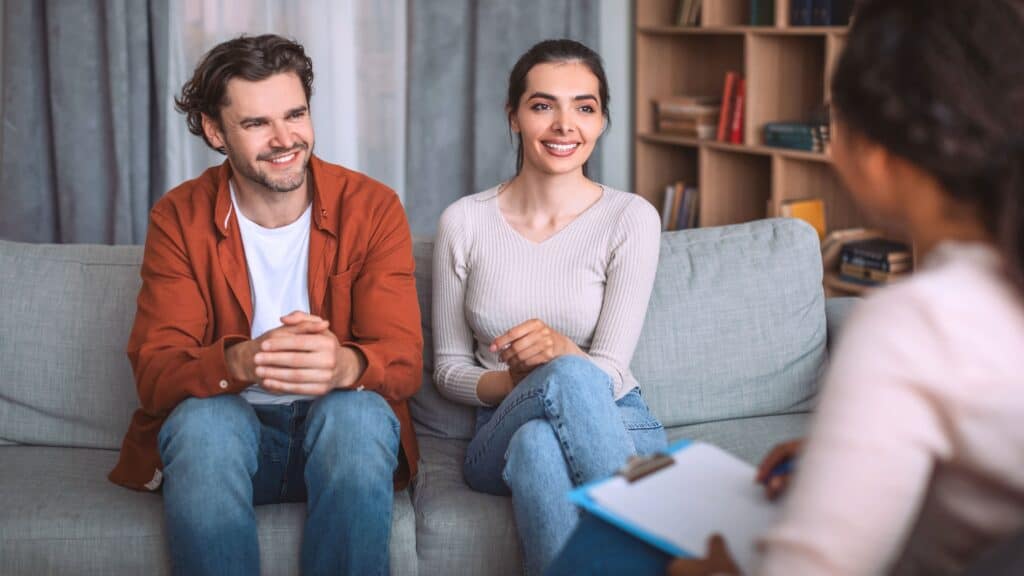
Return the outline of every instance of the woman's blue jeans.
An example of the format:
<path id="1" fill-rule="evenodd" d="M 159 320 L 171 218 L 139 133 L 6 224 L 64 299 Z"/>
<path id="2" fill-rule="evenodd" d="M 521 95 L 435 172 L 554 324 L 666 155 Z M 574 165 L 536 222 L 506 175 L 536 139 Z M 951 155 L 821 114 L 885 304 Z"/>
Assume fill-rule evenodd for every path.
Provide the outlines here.
<path id="1" fill-rule="evenodd" d="M 259 575 L 259 546 L 254 505 L 269 503 L 308 501 L 301 553 L 302 574 L 387 574 L 393 497 L 393 478 L 399 446 L 399 422 L 384 398 L 370 391 L 335 391 L 313 401 L 301 401 L 286 405 L 251 405 L 238 395 L 223 395 L 204 399 L 189 398 L 176 407 L 159 433 L 159 449 L 164 466 L 163 497 L 171 563 L 174 574 Z"/>
<path id="2" fill-rule="evenodd" d="M 480 409 L 477 418 L 477 431 L 467 450 L 463 473 L 468 485 L 475 490 L 498 495 L 511 495 L 527 574 L 540 574 L 556 556 L 577 523 L 579 512 L 567 497 L 574 486 L 614 474 L 632 455 L 651 453 L 665 448 L 667 443 L 663 427 L 650 412 L 638 390 L 634 390 L 616 402 L 613 397 L 613 385 L 607 374 L 587 359 L 576 356 L 562 356 L 534 370 L 497 407 Z"/>

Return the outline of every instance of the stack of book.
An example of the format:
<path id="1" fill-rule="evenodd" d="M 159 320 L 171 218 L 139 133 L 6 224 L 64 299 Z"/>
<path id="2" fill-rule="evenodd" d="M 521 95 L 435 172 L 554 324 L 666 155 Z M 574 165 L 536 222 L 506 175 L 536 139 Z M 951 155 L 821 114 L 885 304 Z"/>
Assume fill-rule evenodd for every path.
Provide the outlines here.
<path id="1" fill-rule="evenodd" d="M 791 0 L 790 9 L 790 25 L 795 26 L 844 26 L 849 23 L 853 8 L 854 0 Z"/>
<path id="2" fill-rule="evenodd" d="M 717 141 L 738 144 L 743 144 L 744 103 L 746 88 L 745 79 L 736 72 L 732 71 L 726 73 L 716 136 Z"/>
<path id="3" fill-rule="evenodd" d="M 764 141 L 767 146 L 807 151 L 820 152 L 824 151 L 824 141 L 827 135 L 822 133 L 821 125 L 793 122 L 775 122 L 764 125 Z"/>
<path id="4" fill-rule="evenodd" d="M 909 246 L 903 243 L 881 238 L 874 238 L 845 244 L 842 249 L 840 259 L 840 279 L 861 284 L 872 285 L 884 284 L 905 277 L 912 269 L 912 254 Z"/>
<path id="5" fill-rule="evenodd" d="M 700 96 L 674 96 L 654 100 L 657 123 L 657 131 L 695 138 L 715 138 L 720 108 L 720 102 L 716 97 Z"/>
<path id="6" fill-rule="evenodd" d="M 681 180 L 667 186 L 665 192 L 662 211 L 662 222 L 663 230 L 668 231 L 692 228 L 696 228 L 699 224 L 699 190 L 693 186 L 688 186 Z"/>
<path id="7" fill-rule="evenodd" d="M 680 26 L 697 26 L 700 21 L 700 16 L 703 0 L 678 0 L 676 24 Z"/>

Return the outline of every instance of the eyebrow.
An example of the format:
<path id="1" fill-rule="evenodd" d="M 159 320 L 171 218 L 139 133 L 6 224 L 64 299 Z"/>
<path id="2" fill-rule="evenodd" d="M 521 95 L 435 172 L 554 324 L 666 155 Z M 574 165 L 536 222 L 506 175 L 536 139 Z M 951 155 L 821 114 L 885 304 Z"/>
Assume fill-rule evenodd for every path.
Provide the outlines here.
<path id="1" fill-rule="evenodd" d="M 537 98 L 550 100 L 557 101 L 557 98 L 553 95 L 546 93 L 540 92 L 536 92 L 530 95 L 528 99 L 532 99 Z M 592 100 L 599 101 L 594 95 L 588 94 L 574 96 L 573 98 L 574 101 Z"/>
<path id="2" fill-rule="evenodd" d="M 268 121 L 268 117 L 260 116 L 262 117 L 244 117 L 237 122 L 240 124 L 244 124 L 254 122 L 264 122 Z M 303 105 L 289 110 L 285 113 L 285 117 L 287 117 L 300 112 L 308 112 L 308 105 Z"/>

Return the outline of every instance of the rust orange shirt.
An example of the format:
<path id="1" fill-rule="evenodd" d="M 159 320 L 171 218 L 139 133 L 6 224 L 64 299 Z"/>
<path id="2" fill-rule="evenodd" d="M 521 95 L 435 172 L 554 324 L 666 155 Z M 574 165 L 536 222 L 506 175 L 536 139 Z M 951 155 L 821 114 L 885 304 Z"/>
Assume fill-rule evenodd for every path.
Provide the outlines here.
<path id="1" fill-rule="evenodd" d="M 119 461 L 108 477 L 114 482 L 135 489 L 157 490 L 162 476 L 156 437 L 166 417 L 185 398 L 239 393 L 252 383 L 233 379 L 226 370 L 225 347 L 249 339 L 252 314 L 252 304 L 242 240 L 229 193 L 230 165 L 226 161 L 168 192 L 152 209 L 141 271 L 142 283 L 127 351 L 134 371 L 141 407 L 136 411 L 122 445 Z M 364 175 L 312 157 L 310 165 L 313 192 L 308 271 L 310 313 L 326 318 L 341 344 L 357 348 L 367 357 L 367 369 L 356 384 L 384 396 L 401 422 L 401 447 L 395 481 L 396 490 L 405 486 L 416 471 L 418 449 L 406 401 L 419 387 L 422 370 L 422 334 L 415 286 L 411 236 L 401 203 L 390 189 Z"/>

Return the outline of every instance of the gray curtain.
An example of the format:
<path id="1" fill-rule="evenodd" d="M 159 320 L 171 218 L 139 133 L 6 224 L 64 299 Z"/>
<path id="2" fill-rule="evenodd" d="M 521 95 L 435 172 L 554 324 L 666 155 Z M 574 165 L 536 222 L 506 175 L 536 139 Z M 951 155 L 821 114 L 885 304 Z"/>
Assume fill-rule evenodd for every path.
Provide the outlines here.
<path id="1" fill-rule="evenodd" d="M 446 206 L 462 196 L 489 188 L 514 174 L 516 153 L 508 134 L 504 111 L 508 75 L 517 58 L 535 43 L 543 39 L 569 37 L 598 49 L 599 0 L 409 0 L 409 65 L 406 167 L 406 208 L 414 234 L 434 235 L 438 218 Z M 599 173 L 596 154 L 592 155 L 591 174 Z"/>
<path id="2" fill-rule="evenodd" d="M 155 103 L 154 53 L 161 53 L 153 34 L 154 29 L 166 40 L 167 0 L 12 0 L 4 1 L 2 146 L 0 160 L 0 238 L 34 242 L 137 243 L 144 241 L 149 207 L 160 196 L 163 177 L 157 146 L 161 139 Z"/>

